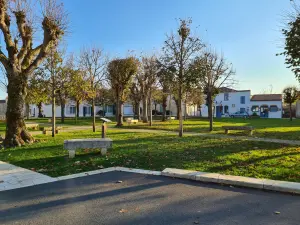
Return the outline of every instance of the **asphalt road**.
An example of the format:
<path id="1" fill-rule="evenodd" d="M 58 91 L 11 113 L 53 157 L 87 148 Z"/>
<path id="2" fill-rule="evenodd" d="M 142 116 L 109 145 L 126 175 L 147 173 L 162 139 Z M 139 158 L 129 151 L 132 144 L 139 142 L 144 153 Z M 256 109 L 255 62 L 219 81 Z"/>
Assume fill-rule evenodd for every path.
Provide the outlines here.
<path id="1" fill-rule="evenodd" d="M 267 225 L 277 225 L 300 224 L 300 196 L 296 196 L 271 192 L 233 187 L 229 187 L 157 176 L 152 176 L 121 172 L 112 172 L 103 174 L 46 184 L 3 192 L 0 192 L 0 224 L 28 224 L 35 225 L 40 224 L 47 225 L 108 224 L 106 225 L 123 224 L 133 225 L 138 224 L 165 224 L 170 225 L 207 224 L 211 225 L 215 224 L 228 225 L 240 224 Z"/>

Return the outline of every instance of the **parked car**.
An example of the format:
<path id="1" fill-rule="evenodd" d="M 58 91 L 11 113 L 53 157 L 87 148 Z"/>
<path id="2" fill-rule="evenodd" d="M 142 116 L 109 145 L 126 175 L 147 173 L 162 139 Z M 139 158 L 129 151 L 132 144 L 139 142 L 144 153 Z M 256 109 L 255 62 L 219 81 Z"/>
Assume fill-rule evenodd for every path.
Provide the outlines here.
<path id="1" fill-rule="evenodd" d="M 249 118 L 249 114 L 247 112 L 243 112 L 239 111 L 238 112 L 231 114 L 230 115 L 231 118 Z"/>

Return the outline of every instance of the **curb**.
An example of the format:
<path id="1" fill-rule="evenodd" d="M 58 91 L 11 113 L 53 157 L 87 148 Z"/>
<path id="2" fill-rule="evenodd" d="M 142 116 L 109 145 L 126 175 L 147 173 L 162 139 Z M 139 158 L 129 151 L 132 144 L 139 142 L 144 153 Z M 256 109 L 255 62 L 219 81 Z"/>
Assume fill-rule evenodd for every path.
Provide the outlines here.
<path id="1" fill-rule="evenodd" d="M 5 189 L 4 190 L 0 189 L 0 192 L 10 190 L 26 187 L 49 183 L 82 177 L 104 173 L 116 171 L 143 174 L 161 176 L 165 176 L 175 178 L 185 179 L 203 182 L 230 185 L 259 189 L 264 190 L 296 194 L 300 194 L 300 183 L 263 179 L 259 179 L 239 176 L 225 175 L 214 173 L 186 170 L 170 168 L 165 168 L 162 172 L 158 171 L 154 171 L 141 169 L 134 169 L 122 167 L 110 167 L 108 168 L 68 175 L 54 178 L 40 180 L 32 185 L 24 185 L 14 186 L 13 188 Z"/>
<path id="2" fill-rule="evenodd" d="M 167 168 L 162 171 L 162 176 L 172 177 L 192 180 L 204 182 L 216 183 L 220 184 L 233 185 L 242 187 L 246 187 L 265 190 L 281 192 L 288 193 L 296 194 L 300 194 L 300 183 L 294 182 L 279 181 L 275 180 L 261 179 L 253 178 L 238 176 L 227 175 L 223 175 L 216 173 L 202 172 L 187 170 L 175 169 L 171 168 Z"/>
<path id="3" fill-rule="evenodd" d="M 117 171 L 123 172 L 127 172 L 143 174 L 160 176 L 162 172 L 158 171 L 155 171 L 139 169 L 134 169 L 122 167 L 110 167 L 108 168 L 91 171 L 74 174 L 52 178 L 54 177 L 49 177 L 49 179 L 38 179 L 36 183 L 35 180 L 25 185 L 23 184 L 10 185 L 9 187 L 5 188 L 0 188 L 0 192 L 3 191 L 13 190 L 16 189 L 33 186 L 60 181 L 77 178 L 82 177 L 110 172 Z"/>

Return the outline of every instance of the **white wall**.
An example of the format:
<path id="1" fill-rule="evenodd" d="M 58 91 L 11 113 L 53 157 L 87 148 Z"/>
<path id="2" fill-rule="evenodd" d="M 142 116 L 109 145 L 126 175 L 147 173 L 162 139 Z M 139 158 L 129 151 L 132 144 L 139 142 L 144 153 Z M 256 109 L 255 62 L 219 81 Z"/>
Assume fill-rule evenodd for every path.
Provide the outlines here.
<path id="1" fill-rule="evenodd" d="M 73 101 L 69 101 L 65 106 L 65 117 L 75 117 L 75 113 L 70 113 L 70 108 L 71 106 L 75 106 L 76 108 L 76 103 Z M 43 112 L 41 113 L 47 117 L 51 117 L 52 115 L 52 105 L 50 104 L 43 104 L 42 107 Z M 35 105 L 30 105 L 31 115 L 31 117 L 33 117 L 37 118 L 38 116 L 38 107 Z M 83 108 L 86 107 L 91 107 L 91 105 L 86 103 L 82 103 L 79 107 L 79 117 L 84 117 Z M 56 106 L 55 113 L 56 113 L 56 117 L 61 117 L 61 106 Z M 97 113 L 100 109 L 100 107 L 96 106 L 95 109 L 95 113 Z M 87 117 L 91 116 L 91 113 L 86 113 L 85 117 Z M 35 115 L 34 113 L 35 111 Z"/>
<path id="2" fill-rule="evenodd" d="M 257 106 L 262 107 L 260 106 L 267 105 L 269 108 L 272 105 L 276 105 L 278 107 L 278 111 L 276 112 L 270 112 L 269 110 L 268 114 L 269 114 L 268 118 L 282 118 L 282 106 L 283 106 L 281 101 L 251 101 L 250 106 L 250 112 L 252 107 L 253 106 Z M 260 112 L 256 113 L 259 115 L 260 115 Z M 251 114 L 252 116 L 252 111 Z"/>
<path id="3" fill-rule="evenodd" d="M 224 96 L 225 95 L 224 93 L 220 93 L 215 97 L 214 102 L 215 107 L 218 106 L 223 106 L 223 114 L 225 111 L 225 106 L 228 106 L 228 113 L 231 114 L 232 114 L 241 110 L 241 108 L 245 108 L 246 113 L 247 112 L 250 112 L 250 100 L 251 96 L 250 91 L 240 91 L 236 92 L 229 92 L 228 95 L 228 99 L 226 102 Z M 201 107 L 201 112 L 203 117 L 207 117 L 208 115 L 208 108 L 204 103 Z M 241 96 L 245 96 L 245 104 L 242 104 L 241 101 Z M 216 116 L 216 112 L 215 111 L 214 116 Z"/>

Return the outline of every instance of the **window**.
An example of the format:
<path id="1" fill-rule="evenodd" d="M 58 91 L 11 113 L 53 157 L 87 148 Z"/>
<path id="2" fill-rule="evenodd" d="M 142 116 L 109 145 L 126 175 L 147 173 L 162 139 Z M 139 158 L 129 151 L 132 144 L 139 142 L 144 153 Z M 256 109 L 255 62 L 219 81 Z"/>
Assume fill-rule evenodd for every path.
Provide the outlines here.
<path id="1" fill-rule="evenodd" d="M 278 107 L 275 105 L 271 105 L 270 108 L 270 110 L 268 111 L 273 112 L 277 112 L 278 111 Z"/>
<path id="2" fill-rule="evenodd" d="M 229 93 L 224 93 L 224 101 L 229 101 Z"/>
<path id="3" fill-rule="evenodd" d="M 235 108 L 235 104 L 232 104 L 232 108 Z"/>
<path id="4" fill-rule="evenodd" d="M 229 108 L 226 104 L 226 106 L 224 106 L 224 113 L 229 113 Z"/>
<path id="5" fill-rule="evenodd" d="M 246 111 L 245 108 L 240 108 L 240 112 L 243 113 Z"/>
<path id="6" fill-rule="evenodd" d="M 112 106 L 107 106 L 107 113 L 113 113 L 113 106 L 111 105 Z"/>
<path id="7" fill-rule="evenodd" d="M 256 106 L 252 106 L 251 109 L 252 112 L 259 112 L 259 106 L 255 105 Z"/>
<path id="8" fill-rule="evenodd" d="M 91 108 L 93 107 L 87 107 L 87 114 L 91 114 L 91 110 L 92 112 Z"/>
<path id="9" fill-rule="evenodd" d="M 241 96 L 240 98 L 240 102 L 241 104 L 245 104 L 245 96 Z"/>
<path id="10" fill-rule="evenodd" d="M 75 114 L 76 108 L 75 106 L 70 106 L 70 114 Z"/>

